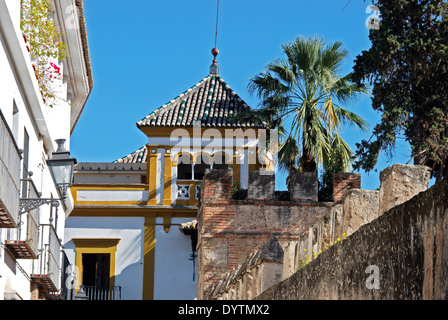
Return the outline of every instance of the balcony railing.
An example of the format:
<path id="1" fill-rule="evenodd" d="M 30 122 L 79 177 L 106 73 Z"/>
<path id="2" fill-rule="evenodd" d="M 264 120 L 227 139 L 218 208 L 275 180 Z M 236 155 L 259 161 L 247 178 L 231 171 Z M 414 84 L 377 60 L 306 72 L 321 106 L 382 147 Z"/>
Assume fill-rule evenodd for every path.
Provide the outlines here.
<path id="1" fill-rule="evenodd" d="M 20 180 L 20 167 L 21 157 L 11 131 L 3 115 L 0 110 L 0 183 L 0 228 L 10 228 L 17 227 L 18 221 L 20 190 L 19 186 Z"/>
<path id="2" fill-rule="evenodd" d="M 33 273 L 31 274 L 31 278 L 45 287 L 48 292 L 58 292 L 61 288 L 61 270 L 60 266 L 61 260 L 61 254 L 62 246 L 58 238 L 54 227 L 50 224 L 40 224 L 40 246 L 38 258 L 37 260 L 33 261 Z"/>
<path id="3" fill-rule="evenodd" d="M 36 259 L 38 252 L 39 226 L 39 210 L 35 209 L 30 212 L 20 214 L 19 217 L 18 227 L 11 233 L 9 239 L 5 241 L 5 245 L 14 256 L 18 259 Z M 38 198 L 38 192 L 32 180 L 30 179 L 25 179 L 20 181 L 25 181 L 27 186 L 27 194 L 34 198 Z"/>
<path id="4" fill-rule="evenodd" d="M 31 212 L 26 215 L 26 223 L 24 222 L 19 224 L 19 227 L 16 231 L 17 236 L 12 236 L 17 240 L 6 240 L 5 245 L 14 256 L 15 258 L 20 259 L 37 259 L 38 248 L 39 228 L 37 221 L 37 213 Z"/>
<path id="5" fill-rule="evenodd" d="M 179 180 L 177 181 L 176 190 L 176 201 L 181 200 L 187 201 L 190 205 L 197 205 L 197 204 L 199 197 L 200 186 L 202 182 L 201 180 Z"/>
<path id="6" fill-rule="evenodd" d="M 121 287 L 119 286 L 105 287 L 87 286 L 83 286 L 83 289 L 88 298 L 88 300 L 121 300 Z"/>

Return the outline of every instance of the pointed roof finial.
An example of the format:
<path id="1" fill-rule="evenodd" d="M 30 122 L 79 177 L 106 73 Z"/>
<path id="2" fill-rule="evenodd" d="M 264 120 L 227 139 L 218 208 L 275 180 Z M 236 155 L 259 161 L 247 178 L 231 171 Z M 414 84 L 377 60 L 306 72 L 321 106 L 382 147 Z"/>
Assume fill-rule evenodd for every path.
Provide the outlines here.
<path id="1" fill-rule="evenodd" d="M 210 68 L 210 74 L 218 75 L 219 71 L 219 66 L 218 68 L 216 57 L 218 56 L 219 52 L 219 50 L 215 47 L 214 47 L 211 52 L 214 57 L 212 64 Z"/>

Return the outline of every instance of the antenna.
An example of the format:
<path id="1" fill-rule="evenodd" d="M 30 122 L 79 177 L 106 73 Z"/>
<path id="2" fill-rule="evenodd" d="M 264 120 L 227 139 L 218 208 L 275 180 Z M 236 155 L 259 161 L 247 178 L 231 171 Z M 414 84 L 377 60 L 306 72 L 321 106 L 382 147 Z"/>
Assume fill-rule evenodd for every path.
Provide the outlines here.
<path id="1" fill-rule="evenodd" d="M 219 51 L 217 48 L 218 27 L 219 9 L 219 0 L 217 0 L 217 7 L 216 24 L 215 41 L 215 45 L 211 52 L 214 57 L 212 64 L 210 68 L 210 74 L 218 75 L 219 71 L 216 58 L 219 53 Z"/>
<path id="2" fill-rule="evenodd" d="M 217 45 L 218 30 L 218 26 L 219 10 L 219 0 L 217 0 L 217 8 L 216 23 L 215 41 L 215 49 Z"/>

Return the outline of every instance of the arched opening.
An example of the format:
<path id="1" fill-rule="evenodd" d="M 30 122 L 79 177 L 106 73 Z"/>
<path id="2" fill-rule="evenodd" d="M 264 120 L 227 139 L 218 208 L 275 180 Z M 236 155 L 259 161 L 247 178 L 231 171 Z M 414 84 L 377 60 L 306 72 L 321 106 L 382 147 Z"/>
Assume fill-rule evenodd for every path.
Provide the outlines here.
<path id="1" fill-rule="evenodd" d="M 227 170 L 230 162 L 229 159 L 228 161 L 229 156 L 222 152 L 218 152 L 220 153 L 215 154 L 213 158 L 213 169 L 223 169 Z"/>
<path id="2" fill-rule="evenodd" d="M 204 176 L 205 172 L 206 169 L 210 169 L 211 167 L 211 160 L 209 155 L 205 153 L 200 153 L 200 154 L 196 156 L 195 160 L 194 169 L 194 180 L 202 180 Z"/>
<path id="3" fill-rule="evenodd" d="M 191 156 L 189 153 L 183 152 L 178 155 L 177 177 L 178 180 L 192 180 L 192 173 Z"/>

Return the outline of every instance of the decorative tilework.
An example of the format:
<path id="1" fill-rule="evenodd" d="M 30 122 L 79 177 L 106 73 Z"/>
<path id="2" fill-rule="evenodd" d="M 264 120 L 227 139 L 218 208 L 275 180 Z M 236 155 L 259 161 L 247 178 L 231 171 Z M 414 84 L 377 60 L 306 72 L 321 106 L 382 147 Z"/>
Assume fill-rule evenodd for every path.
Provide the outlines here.
<path id="1" fill-rule="evenodd" d="M 199 200 L 200 186 L 201 185 L 196 185 L 195 188 L 195 199 L 198 200 Z"/>
<path id="2" fill-rule="evenodd" d="M 182 200 L 189 200 L 190 198 L 190 185 L 177 185 L 177 199 Z"/>

